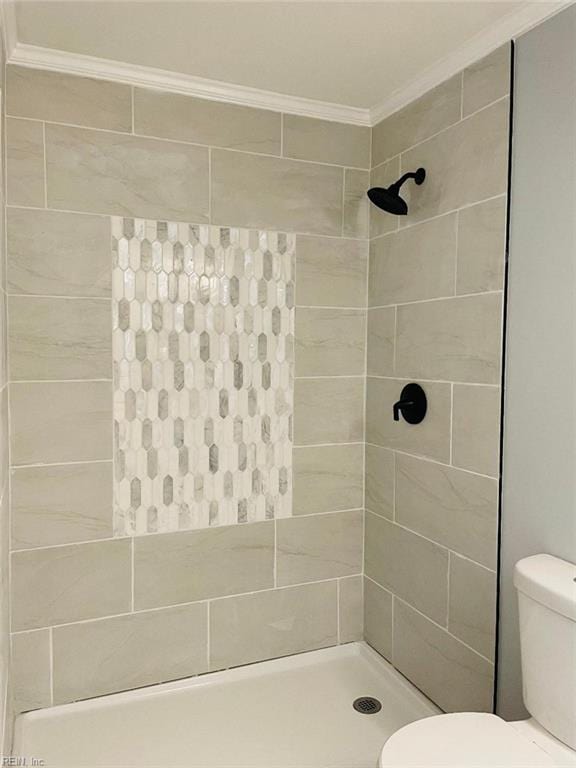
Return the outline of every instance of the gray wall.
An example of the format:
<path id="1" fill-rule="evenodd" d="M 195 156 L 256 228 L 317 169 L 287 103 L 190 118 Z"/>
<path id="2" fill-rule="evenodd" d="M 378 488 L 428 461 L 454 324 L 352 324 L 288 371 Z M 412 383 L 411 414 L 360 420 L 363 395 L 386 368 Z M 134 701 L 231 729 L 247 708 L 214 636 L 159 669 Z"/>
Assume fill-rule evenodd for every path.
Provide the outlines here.
<path id="1" fill-rule="evenodd" d="M 518 39 L 515 60 L 515 100 L 513 134 L 506 388 L 505 398 L 500 629 L 498 685 L 498 713 L 509 720 L 525 716 L 522 700 L 520 657 L 516 600 L 512 580 L 514 563 L 523 557 L 543 551 L 576 562 L 576 475 L 575 420 L 576 282 L 575 278 L 576 234 L 576 9 L 575 5 Z"/>

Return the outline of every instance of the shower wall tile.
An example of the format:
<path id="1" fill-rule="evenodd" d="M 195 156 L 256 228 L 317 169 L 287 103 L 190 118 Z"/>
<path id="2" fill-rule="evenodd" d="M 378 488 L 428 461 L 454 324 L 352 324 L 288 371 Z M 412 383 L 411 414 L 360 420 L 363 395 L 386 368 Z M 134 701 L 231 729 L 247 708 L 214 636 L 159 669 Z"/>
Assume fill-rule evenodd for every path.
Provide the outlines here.
<path id="1" fill-rule="evenodd" d="M 368 261 L 368 244 L 359 240 L 329 238 L 298 235 L 296 243 L 296 298 L 298 306 L 355 307 L 365 307 L 366 301 L 367 267 Z"/>
<path id="2" fill-rule="evenodd" d="M 510 90 L 510 79 L 511 55 L 510 44 L 505 44 L 478 62 L 464 70 L 463 77 L 463 115 L 466 116 L 507 95 Z"/>
<path id="3" fill-rule="evenodd" d="M 340 643 L 345 643 L 359 641 L 363 641 L 363 579 L 362 575 L 359 575 L 350 577 L 339 579 L 339 600 L 340 630 L 339 637 Z"/>
<path id="4" fill-rule="evenodd" d="M 45 207 L 44 148 L 43 124 L 39 122 L 12 118 L 6 118 L 6 177 L 7 201 L 8 205 L 39 207 Z"/>
<path id="5" fill-rule="evenodd" d="M 504 267 L 506 244 L 506 215 L 507 201 L 505 196 L 458 211 L 458 248 L 456 293 L 463 294 L 502 290 L 504 281 Z"/>
<path id="6" fill-rule="evenodd" d="M 13 634 L 11 642 L 11 670 L 12 694 L 14 698 L 14 707 L 16 712 L 22 712 L 51 706 L 51 680 L 50 673 L 51 663 L 49 630 L 43 629 L 35 631 Z"/>
<path id="7" fill-rule="evenodd" d="M 397 181 L 400 175 L 400 156 L 392 158 L 372 169 L 370 173 L 370 182 L 369 187 L 387 187 Z M 369 204 L 369 211 L 370 237 L 372 238 L 386 234 L 397 229 L 399 225 L 399 217 L 385 213 L 372 204 Z"/>
<path id="8" fill-rule="evenodd" d="M 199 603 L 54 628 L 54 704 L 60 704 L 174 680 L 206 672 L 208 667 L 207 650 L 208 620 L 208 608 L 206 603 Z"/>
<path id="9" fill-rule="evenodd" d="M 395 469 L 395 455 L 393 451 L 375 445 L 367 444 L 365 460 L 365 505 L 367 509 L 374 513 L 390 519 L 394 519 Z"/>
<path id="10" fill-rule="evenodd" d="M 211 669 L 215 670 L 335 645 L 338 637 L 337 616 L 337 582 L 333 580 L 212 601 L 210 611 Z"/>
<path id="11" fill-rule="evenodd" d="M 284 157 L 321 162 L 367 169 L 370 163 L 370 128 L 289 114 L 283 114 L 283 147 Z"/>
<path id="12" fill-rule="evenodd" d="M 131 87 L 128 85 L 83 77 L 10 65 L 6 72 L 6 110 L 9 115 L 111 130 L 128 132 L 132 131 Z"/>
<path id="13" fill-rule="evenodd" d="M 299 447 L 294 449 L 294 472 L 293 515 L 300 515 L 359 508 L 363 507 L 363 459 L 364 449 L 362 443 L 357 444 Z"/>
<path id="14" fill-rule="evenodd" d="M 459 467 L 495 477 L 499 476 L 500 436 L 500 391 L 498 387 L 466 386 L 455 385 L 454 393 L 452 437 L 453 443 L 453 464 Z"/>
<path id="15" fill-rule="evenodd" d="M 342 309 L 298 308 L 296 312 L 295 353 L 295 376 L 309 377 L 314 376 L 335 376 L 360 375 L 364 373 L 366 330 L 366 310 Z"/>
<path id="16" fill-rule="evenodd" d="M 343 236 L 357 238 L 369 238 L 370 205 L 366 192 L 370 185 L 369 180 L 370 175 L 368 171 L 353 169 L 346 169 L 344 183 L 344 209 Z"/>
<path id="17" fill-rule="evenodd" d="M 368 578 L 364 577 L 364 640 L 386 659 L 392 660 L 393 602 L 392 594 Z"/>
<path id="18" fill-rule="evenodd" d="M 332 443 L 354 443 L 363 440 L 363 419 L 364 381 L 362 377 L 342 378 L 296 379 L 295 386 L 294 441 L 296 445 L 308 445 Z"/>
<path id="19" fill-rule="evenodd" d="M 490 660 L 494 662 L 495 652 L 497 578 L 495 573 L 454 554 L 450 554 L 450 583 L 448 627 L 451 633 L 458 637 L 475 650 Z"/>
<path id="20" fill-rule="evenodd" d="M 209 186 L 208 150 L 205 148 L 114 133 L 46 124 L 46 152 L 48 207 L 116 215 L 136 215 L 159 219 L 176 219 L 201 223 L 207 221 L 209 208 L 208 194 Z"/>
<path id="21" fill-rule="evenodd" d="M 281 148 L 281 115 L 276 112 L 190 97 L 183 95 L 139 88 L 134 88 L 134 130 L 136 134 L 273 155 L 279 155 Z"/>
<path id="22" fill-rule="evenodd" d="M 367 360 L 367 371 L 369 375 L 380 376 L 390 376 L 394 374 L 394 355 L 395 343 L 396 307 L 370 308 L 368 312 Z"/>

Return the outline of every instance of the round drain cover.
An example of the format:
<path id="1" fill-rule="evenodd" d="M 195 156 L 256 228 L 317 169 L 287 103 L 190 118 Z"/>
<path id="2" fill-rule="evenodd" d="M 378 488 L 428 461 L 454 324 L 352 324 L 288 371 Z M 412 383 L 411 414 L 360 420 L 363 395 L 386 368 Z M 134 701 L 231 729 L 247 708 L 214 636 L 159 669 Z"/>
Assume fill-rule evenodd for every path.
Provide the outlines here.
<path id="1" fill-rule="evenodd" d="M 353 706 L 355 710 L 363 714 L 374 714 L 380 711 L 382 707 L 380 701 L 375 698 L 365 696 L 356 699 L 353 703 Z"/>

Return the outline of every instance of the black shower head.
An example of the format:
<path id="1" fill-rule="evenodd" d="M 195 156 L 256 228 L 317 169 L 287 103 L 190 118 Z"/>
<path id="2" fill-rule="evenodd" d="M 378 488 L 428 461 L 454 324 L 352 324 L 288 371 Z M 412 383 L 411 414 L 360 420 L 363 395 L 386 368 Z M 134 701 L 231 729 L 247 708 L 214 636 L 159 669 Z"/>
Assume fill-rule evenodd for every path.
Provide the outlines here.
<path id="1" fill-rule="evenodd" d="M 408 207 L 405 201 L 399 194 L 401 186 L 412 177 L 417 185 L 421 185 L 425 179 L 426 173 L 424 168 L 420 168 L 415 172 L 405 173 L 399 180 L 387 188 L 375 187 L 368 190 L 367 194 L 371 202 L 379 208 L 394 215 L 407 215 L 408 211 Z"/>

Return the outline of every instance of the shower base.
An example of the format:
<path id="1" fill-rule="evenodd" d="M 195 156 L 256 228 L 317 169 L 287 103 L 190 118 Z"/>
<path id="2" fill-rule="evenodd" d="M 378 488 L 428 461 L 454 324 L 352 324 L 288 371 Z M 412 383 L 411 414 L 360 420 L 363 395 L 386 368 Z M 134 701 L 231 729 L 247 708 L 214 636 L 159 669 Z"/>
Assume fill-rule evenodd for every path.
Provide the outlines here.
<path id="1" fill-rule="evenodd" d="M 439 710 L 365 643 L 353 643 L 138 690 L 27 713 L 16 720 L 13 755 L 42 760 L 44 766 L 106 767 L 221 768 L 375 768 L 383 743 L 395 730 L 417 719 L 437 714 Z M 370 696 L 381 702 L 381 709 L 370 715 L 353 709 L 354 700 Z"/>

